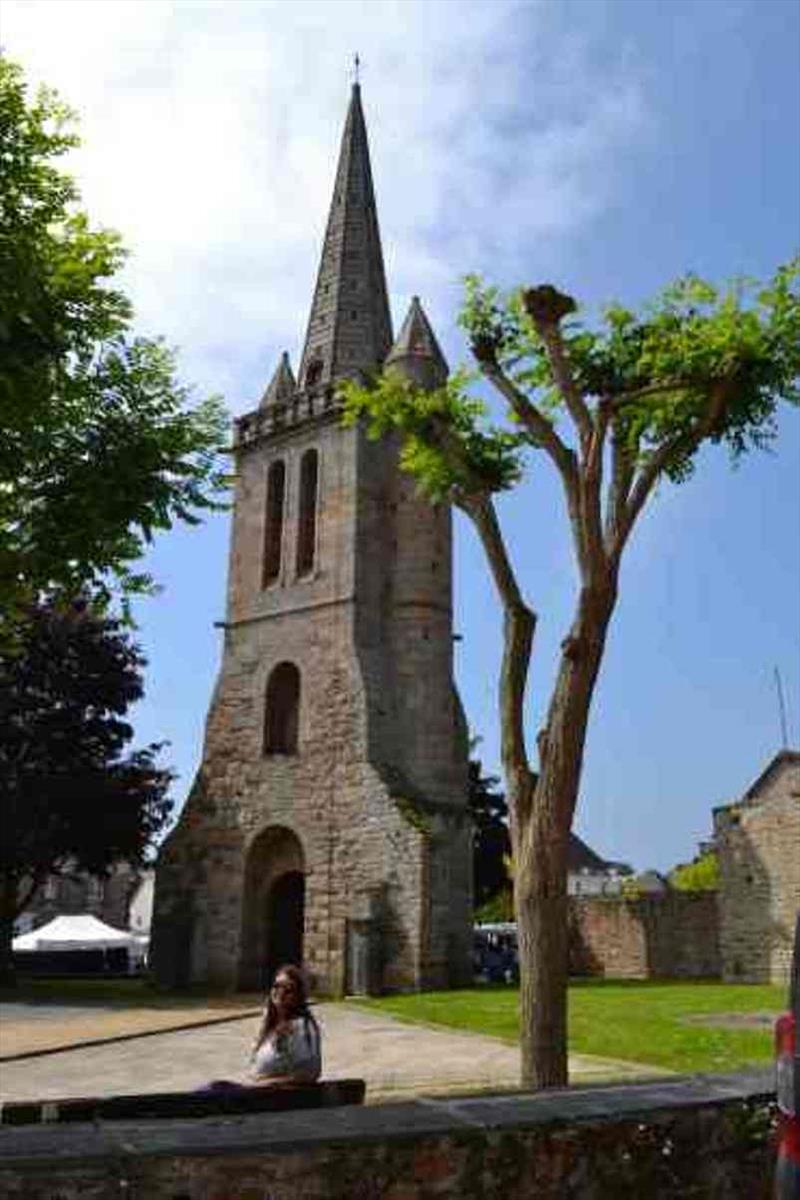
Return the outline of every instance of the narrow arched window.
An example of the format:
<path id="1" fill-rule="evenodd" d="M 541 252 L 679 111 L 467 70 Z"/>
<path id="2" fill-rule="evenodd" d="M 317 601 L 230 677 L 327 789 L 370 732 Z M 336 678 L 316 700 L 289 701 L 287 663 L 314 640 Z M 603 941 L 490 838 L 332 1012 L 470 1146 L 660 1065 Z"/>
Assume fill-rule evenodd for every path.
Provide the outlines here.
<path id="1" fill-rule="evenodd" d="M 322 359 L 316 358 L 310 362 L 306 371 L 305 384 L 306 388 L 314 388 L 320 380 L 322 375 L 324 365 Z"/>
<path id="2" fill-rule="evenodd" d="M 263 587 L 267 586 L 278 579 L 280 572 L 284 509 L 285 479 L 286 472 L 284 462 L 279 460 L 270 465 L 267 478 L 267 494 L 265 520 L 263 573 Z"/>
<path id="3" fill-rule="evenodd" d="M 316 520 L 318 485 L 318 452 L 311 448 L 303 454 L 300 470 L 298 531 L 297 546 L 296 571 L 299 576 L 312 572 L 314 564 L 316 533 Z"/>
<path id="4" fill-rule="evenodd" d="M 282 662 L 275 667 L 271 673 L 267 684 L 264 732 L 264 754 L 296 754 L 298 745 L 300 690 L 300 674 L 296 666 L 289 662 Z"/>

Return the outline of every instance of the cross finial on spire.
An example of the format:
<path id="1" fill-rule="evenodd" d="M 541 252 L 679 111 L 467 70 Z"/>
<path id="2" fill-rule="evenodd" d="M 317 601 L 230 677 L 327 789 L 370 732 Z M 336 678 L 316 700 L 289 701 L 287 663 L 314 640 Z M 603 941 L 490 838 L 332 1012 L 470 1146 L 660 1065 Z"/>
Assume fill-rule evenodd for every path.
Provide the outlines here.
<path id="1" fill-rule="evenodd" d="M 360 72 L 361 60 L 357 51 L 354 55 L 353 70 L 354 74 L 353 81 L 357 86 L 360 82 Z"/>

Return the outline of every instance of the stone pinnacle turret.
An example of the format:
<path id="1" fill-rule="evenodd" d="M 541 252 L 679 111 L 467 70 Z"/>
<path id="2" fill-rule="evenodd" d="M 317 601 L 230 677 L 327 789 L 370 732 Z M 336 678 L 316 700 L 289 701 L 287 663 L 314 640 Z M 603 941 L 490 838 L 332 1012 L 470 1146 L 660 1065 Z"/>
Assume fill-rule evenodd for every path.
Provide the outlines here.
<path id="1" fill-rule="evenodd" d="M 353 88 L 344 130 L 331 205 L 298 379 L 301 390 L 327 385 L 340 378 L 367 373 L 380 368 L 392 344 L 391 323 L 366 129 L 357 82 Z"/>
<path id="2" fill-rule="evenodd" d="M 400 370 L 417 385 L 428 390 L 441 386 L 448 378 L 449 368 L 418 297 L 414 296 L 398 336 L 385 361 L 386 368 L 394 367 Z"/>
<path id="3" fill-rule="evenodd" d="M 290 364 L 288 353 L 283 351 L 280 361 L 266 390 L 260 402 L 260 408 L 267 408 L 287 402 L 296 393 L 296 382 Z"/>

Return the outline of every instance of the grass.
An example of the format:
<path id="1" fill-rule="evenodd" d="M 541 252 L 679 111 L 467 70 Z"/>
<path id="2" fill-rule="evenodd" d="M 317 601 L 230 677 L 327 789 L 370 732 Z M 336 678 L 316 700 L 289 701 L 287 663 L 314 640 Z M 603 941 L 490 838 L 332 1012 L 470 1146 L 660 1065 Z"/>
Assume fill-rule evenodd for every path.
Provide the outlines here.
<path id="1" fill-rule="evenodd" d="M 101 976 L 80 978 L 50 977 L 35 978 L 22 976 L 14 987 L 0 989 L 0 1018 L 2 1014 L 2 1003 L 39 1003 L 51 1005 L 74 1005 L 124 1009 L 131 1008 L 185 1009 L 195 1007 L 253 1007 L 253 995 L 210 992 L 207 986 L 198 986 L 179 991 L 167 991 L 156 988 L 144 977 L 105 978 Z"/>
<path id="2" fill-rule="evenodd" d="M 569 993 L 569 1048 L 572 1052 L 650 1064 L 679 1072 L 727 1072 L 772 1059 L 772 1028 L 732 1028 L 697 1022 L 693 1018 L 725 1017 L 734 1014 L 778 1013 L 786 1006 L 785 989 L 767 985 L 730 985 L 713 982 L 647 982 L 590 980 L 571 982 Z M 484 987 L 460 991 L 405 994 L 357 1002 L 402 1020 L 488 1034 L 511 1042 L 518 1039 L 517 989 L 502 987 Z"/>

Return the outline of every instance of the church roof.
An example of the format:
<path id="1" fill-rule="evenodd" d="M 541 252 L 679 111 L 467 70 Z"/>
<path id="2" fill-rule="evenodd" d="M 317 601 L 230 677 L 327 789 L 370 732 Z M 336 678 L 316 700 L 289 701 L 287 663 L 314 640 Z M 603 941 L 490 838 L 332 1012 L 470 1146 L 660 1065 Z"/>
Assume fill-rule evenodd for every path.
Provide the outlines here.
<path id="1" fill-rule="evenodd" d="M 296 382 L 290 364 L 288 353 L 283 351 L 280 361 L 266 390 L 260 402 L 260 407 L 264 408 L 284 403 L 292 397 L 296 390 Z"/>
<path id="2" fill-rule="evenodd" d="M 386 360 L 387 367 L 393 362 L 408 357 L 424 357 L 432 360 L 446 378 L 449 370 L 448 365 L 418 297 L 414 296 L 403 324 Z"/>
<path id="3" fill-rule="evenodd" d="M 373 371 L 382 365 L 392 344 L 391 323 L 367 136 L 358 83 L 353 88 L 344 130 L 319 269 L 299 373 L 300 388 L 328 384 L 340 378 Z"/>

